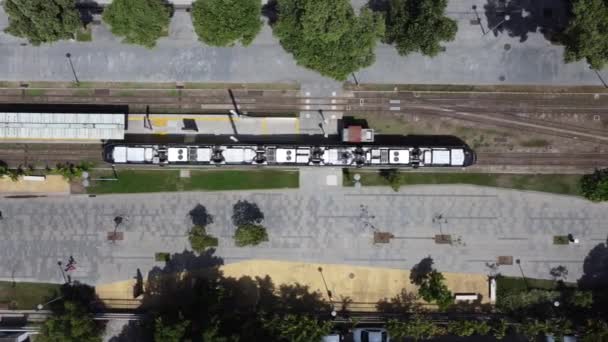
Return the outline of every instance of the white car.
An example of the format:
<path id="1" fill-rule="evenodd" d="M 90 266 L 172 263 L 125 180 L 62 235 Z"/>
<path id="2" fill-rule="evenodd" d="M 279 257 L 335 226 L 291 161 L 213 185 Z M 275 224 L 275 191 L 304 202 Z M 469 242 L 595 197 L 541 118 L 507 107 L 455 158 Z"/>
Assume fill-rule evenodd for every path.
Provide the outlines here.
<path id="1" fill-rule="evenodd" d="M 382 328 L 359 328 L 353 330 L 353 334 L 354 342 L 390 342 L 390 338 L 389 338 L 387 330 Z"/>
<path id="2" fill-rule="evenodd" d="M 324 336 L 321 341 L 322 342 L 341 342 L 341 338 L 340 334 L 336 333 L 332 333 L 332 334 Z"/>

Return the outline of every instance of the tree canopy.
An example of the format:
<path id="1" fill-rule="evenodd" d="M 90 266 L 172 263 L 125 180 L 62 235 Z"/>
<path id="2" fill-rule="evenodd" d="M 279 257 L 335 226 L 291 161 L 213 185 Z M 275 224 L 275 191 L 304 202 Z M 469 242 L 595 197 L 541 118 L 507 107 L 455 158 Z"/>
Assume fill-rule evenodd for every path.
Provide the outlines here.
<path id="1" fill-rule="evenodd" d="M 604 169 L 600 170 L 596 170 L 593 174 L 586 175 L 581 178 L 580 187 L 581 185 L 581 192 L 583 196 L 590 200 L 595 201 L 604 201 L 608 200 L 608 169 Z"/>
<path id="2" fill-rule="evenodd" d="M 163 321 L 162 317 L 158 317 L 155 321 L 154 328 L 154 342 L 182 342 L 187 328 L 190 322 L 186 320 L 181 320 L 180 322 L 173 324 L 169 324 Z"/>
<path id="3" fill-rule="evenodd" d="M 443 51 L 443 47 L 439 44 L 443 41 L 452 41 L 455 37 L 458 28 L 455 20 L 449 18 L 444 15 L 445 9 L 447 5 L 447 0 L 390 0 L 384 9 L 386 26 L 386 32 L 383 41 L 389 44 L 394 44 L 399 54 L 404 56 L 413 52 L 419 52 L 425 55 L 434 56 Z"/>
<path id="4" fill-rule="evenodd" d="M 357 17 L 348 0 L 278 0 L 278 19 L 273 28 L 274 33 L 279 39 L 281 44 L 285 50 L 293 55 L 298 64 L 317 71 L 323 75 L 339 80 L 345 80 L 348 75 L 357 70 L 371 65 L 375 59 L 374 50 L 377 40 L 384 35 L 384 23 L 381 15 L 364 8 Z"/>
<path id="5" fill-rule="evenodd" d="M 565 32 L 563 42 L 565 45 L 565 58 L 567 62 L 576 61 L 585 58 L 592 68 L 598 70 L 602 68 L 608 60 L 608 27 L 608 2 L 604 0 L 572 0 L 572 13 L 573 15 Z"/>
<path id="6" fill-rule="evenodd" d="M 321 341 L 324 336 L 329 334 L 333 326 L 331 321 L 321 321 L 306 316 L 290 315 L 283 317 L 275 316 L 273 319 L 266 321 L 266 327 L 275 332 L 277 336 L 279 336 L 291 342 Z"/>
<path id="7" fill-rule="evenodd" d="M 100 330 L 90 314 L 82 307 L 74 302 L 64 302 L 64 310 L 58 314 L 51 317 L 45 321 L 41 328 L 40 333 L 36 338 L 36 341 L 43 342 L 101 342 L 101 337 Z"/>
<path id="8" fill-rule="evenodd" d="M 75 0 L 30 0 L 26 1 L 18 0 L 4 0 L 4 9 L 9 17 L 9 25 L 4 31 L 15 36 L 26 38 L 34 45 L 53 42 L 58 40 L 74 38 L 75 32 L 83 24 L 75 7 Z"/>
<path id="9" fill-rule="evenodd" d="M 103 19 L 111 28 L 112 33 L 118 36 L 124 36 L 124 42 L 126 43 L 142 45 L 151 48 L 155 46 L 157 39 L 168 34 L 168 28 L 170 20 L 170 10 L 162 0 L 115 0 L 103 11 Z"/>
<path id="10" fill-rule="evenodd" d="M 219 46 L 229 46 L 233 45 L 238 41 L 245 46 L 249 45 L 254 39 L 261 29 L 262 21 L 260 20 L 261 2 L 257 0 L 196 0 L 193 4 L 192 12 L 191 12 L 194 28 L 200 40 L 210 45 Z"/>

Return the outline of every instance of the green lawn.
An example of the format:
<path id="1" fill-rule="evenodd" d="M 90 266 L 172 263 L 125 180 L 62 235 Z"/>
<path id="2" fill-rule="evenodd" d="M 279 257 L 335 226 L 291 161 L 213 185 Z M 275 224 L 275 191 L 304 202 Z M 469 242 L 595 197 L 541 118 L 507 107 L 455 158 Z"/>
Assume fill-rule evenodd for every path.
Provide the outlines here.
<path id="1" fill-rule="evenodd" d="M 16 283 L 4 281 L 0 281 L 0 303 L 3 307 L 7 307 L 13 309 L 31 310 L 35 309 L 38 304 L 43 304 L 57 297 L 60 291 L 61 285 L 57 284 L 39 283 L 17 282 Z"/>
<path id="2" fill-rule="evenodd" d="M 206 171 L 192 170 L 189 178 L 179 178 L 179 170 L 118 170 L 118 181 L 93 181 L 87 192 L 93 194 L 116 193 L 130 193 L 153 192 L 205 190 L 211 191 L 228 190 L 295 188 L 299 187 L 299 175 L 297 171 L 275 170 L 266 169 L 249 171 L 237 170 L 218 170 Z M 95 171 L 90 178 L 111 177 L 111 172 L 103 172 Z"/>
<path id="3" fill-rule="evenodd" d="M 426 184 L 469 184 L 494 187 L 509 188 L 521 190 L 530 190 L 562 194 L 575 195 L 580 195 L 579 186 L 580 175 L 540 174 L 493 174 L 471 173 L 452 173 L 400 172 L 398 175 L 398 181 L 401 186 Z M 388 181 L 381 176 L 379 172 L 361 172 L 360 171 L 345 171 L 344 186 L 353 186 L 352 174 L 359 173 L 361 176 L 361 185 L 368 186 L 389 185 Z"/>

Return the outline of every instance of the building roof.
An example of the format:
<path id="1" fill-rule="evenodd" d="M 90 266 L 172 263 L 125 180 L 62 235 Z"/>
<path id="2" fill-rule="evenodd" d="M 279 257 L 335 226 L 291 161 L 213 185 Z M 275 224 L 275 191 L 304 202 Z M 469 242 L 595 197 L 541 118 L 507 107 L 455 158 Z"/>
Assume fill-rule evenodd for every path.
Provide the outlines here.
<path id="1" fill-rule="evenodd" d="M 124 139 L 125 123 L 125 115 L 121 113 L 116 114 L 112 113 L 108 114 L 100 113 L 36 113 L 14 112 L 0 112 L 0 139 L 64 140 L 107 140 L 111 139 L 120 140 Z"/>

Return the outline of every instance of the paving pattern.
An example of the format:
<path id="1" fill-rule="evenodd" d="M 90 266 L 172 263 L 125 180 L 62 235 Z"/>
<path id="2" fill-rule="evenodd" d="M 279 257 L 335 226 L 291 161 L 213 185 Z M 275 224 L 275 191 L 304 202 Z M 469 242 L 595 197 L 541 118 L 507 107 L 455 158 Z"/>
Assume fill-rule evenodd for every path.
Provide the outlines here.
<path id="1" fill-rule="evenodd" d="M 62 275 L 56 261 L 66 261 L 71 254 L 77 261 L 76 270 L 70 272 L 73 279 L 93 284 L 132 279 L 139 268 L 144 275 L 154 266 L 162 266 L 153 260 L 156 252 L 180 253 L 189 246 L 186 235 L 191 224 L 187 213 L 200 202 L 215 218 L 208 230 L 221 239 L 216 253 L 227 263 L 256 258 L 280 260 L 378 266 L 409 269 L 423 257 L 432 256 L 439 270 L 453 272 L 487 273 L 486 262 L 495 262 L 498 256 L 506 255 L 521 260 L 522 271 L 529 277 L 549 278 L 549 268 L 562 264 L 569 269 L 569 279 L 577 279 L 582 273 L 583 260 L 591 249 L 606 240 L 608 216 L 608 204 L 594 204 L 579 198 L 469 186 L 423 186 L 409 187 L 396 193 L 387 188 L 368 188 L 306 187 L 301 190 L 277 191 L 186 193 L 62 197 L 64 198 L 4 199 L 0 205 L 3 215 L 0 225 L 0 279 L 62 282 Z M 265 215 L 264 225 L 269 229 L 270 241 L 255 247 L 235 248 L 232 238 L 234 230 L 230 218 L 233 204 L 242 199 L 257 203 Z M 553 235 L 573 233 L 581 242 L 576 245 L 553 245 Z M 114 230 L 114 219 L 118 215 L 126 218 L 117 230 L 123 233 L 123 241 L 109 242 L 106 235 Z M 460 237 L 460 242 L 452 245 L 438 245 L 430 238 L 439 233 Z M 373 230 L 389 232 L 395 236 L 389 244 L 373 244 Z M 520 269 L 515 264 L 498 268 L 504 274 L 519 275 Z"/>

